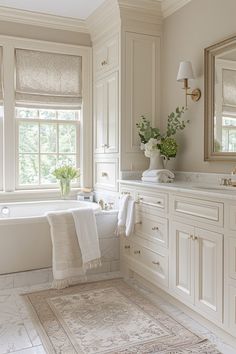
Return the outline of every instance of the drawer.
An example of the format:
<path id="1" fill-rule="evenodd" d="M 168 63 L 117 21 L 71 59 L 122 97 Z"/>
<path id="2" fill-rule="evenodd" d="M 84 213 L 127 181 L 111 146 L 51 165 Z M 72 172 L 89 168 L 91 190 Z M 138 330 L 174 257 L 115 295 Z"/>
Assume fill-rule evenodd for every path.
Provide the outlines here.
<path id="1" fill-rule="evenodd" d="M 229 261 L 229 276 L 234 279 L 236 280 L 236 238 L 230 237 L 229 237 L 228 241 Z"/>
<path id="2" fill-rule="evenodd" d="M 236 230 L 236 205 L 230 205 L 229 214 L 229 226 L 231 230 Z"/>
<path id="3" fill-rule="evenodd" d="M 135 243 L 132 243 L 130 253 L 131 258 L 140 263 L 141 267 L 139 272 L 142 276 L 142 270 L 146 269 L 150 271 L 150 277 L 156 281 L 158 286 L 158 283 L 165 286 L 168 286 L 168 255 L 164 252 L 154 252 L 147 248 Z"/>
<path id="4" fill-rule="evenodd" d="M 142 211 L 150 214 L 154 214 L 155 215 L 158 211 L 164 213 L 162 212 L 167 212 L 167 201 L 168 195 L 164 193 L 155 193 L 147 191 L 145 191 L 139 190 L 136 195 L 137 205 L 137 211 L 142 212 Z"/>
<path id="5" fill-rule="evenodd" d="M 172 196 L 170 199 L 170 205 L 171 213 L 177 216 L 186 217 L 196 220 L 200 220 L 203 222 L 220 226 L 223 226 L 223 216 L 224 208 L 223 203 L 213 202 L 206 200 L 199 199 L 186 197 L 176 196 Z"/>
<path id="6" fill-rule="evenodd" d="M 118 160 L 110 159 L 103 159 L 102 161 L 100 160 L 95 160 L 94 163 L 94 182 L 95 188 L 101 188 L 114 191 L 117 191 L 117 186 L 118 166 Z"/>
<path id="7" fill-rule="evenodd" d="M 119 62 L 119 44 L 118 35 L 112 38 L 105 43 L 94 47 L 94 69 L 95 75 L 104 73 L 114 69 L 118 66 Z"/>
<path id="8" fill-rule="evenodd" d="M 145 213 L 139 212 L 136 217 L 137 223 L 136 221 L 135 228 L 135 234 L 142 238 L 143 238 L 156 243 L 160 245 L 161 246 L 168 247 L 168 220 L 164 218 L 156 216 L 152 216 Z"/>

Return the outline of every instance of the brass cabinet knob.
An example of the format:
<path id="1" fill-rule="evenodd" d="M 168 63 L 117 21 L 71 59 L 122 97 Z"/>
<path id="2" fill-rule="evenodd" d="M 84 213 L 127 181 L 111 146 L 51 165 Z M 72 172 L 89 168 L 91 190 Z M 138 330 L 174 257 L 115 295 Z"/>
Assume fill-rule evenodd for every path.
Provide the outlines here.
<path id="1" fill-rule="evenodd" d="M 136 250 L 135 249 L 134 254 L 140 254 L 142 252 L 140 250 Z"/>
<path id="2" fill-rule="evenodd" d="M 125 245 L 124 248 L 126 249 L 130 249 L 130 245 Z"/>
<path id="3" fill-rule="evenodd" d="M 158 265 L 159 267 L 160 263 L 159 261 L 153 261 L 151 262 L 155 265 Z"/>
<path id="4" fill-rule="evenodd" d="M 152 228 L 153 231 L 158 231 L 160 229 L 156 226 L 155 226 L 153 227 Z"/>

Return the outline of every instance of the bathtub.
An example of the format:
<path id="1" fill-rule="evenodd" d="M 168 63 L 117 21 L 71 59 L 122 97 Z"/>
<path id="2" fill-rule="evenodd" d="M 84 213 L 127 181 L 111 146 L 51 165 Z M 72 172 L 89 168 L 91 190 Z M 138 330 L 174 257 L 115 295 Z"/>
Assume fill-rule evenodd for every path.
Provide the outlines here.
<path id="1" fill-rule="evenodd" d="M 110 217 L 110 222 L 108 217 L 104 222 L 103 215 L 100 211 L 98 204 L 73 200 L 69 201 L 58 200 L 54 201 L 25 202 L 17 203 L 0 203 L 0 274 L 6 274 L 24 271 L 51 267 L 52 261 L 52 250 L 49 225 L 45 214 L 50 211 L 66 210 L 74 208 L 87 207 L 93 208 L 97 219 L 98 229 L 99 236 L 105 233 L 113 232 L 117 218 L 117 212 L 105 214 Z"/>

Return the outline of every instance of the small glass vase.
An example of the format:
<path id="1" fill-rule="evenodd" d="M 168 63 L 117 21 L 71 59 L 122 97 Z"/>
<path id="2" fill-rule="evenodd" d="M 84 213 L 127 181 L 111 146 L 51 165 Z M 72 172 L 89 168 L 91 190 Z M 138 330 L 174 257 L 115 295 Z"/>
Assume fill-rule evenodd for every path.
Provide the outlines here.
<path id="1" fill-rule="evenodd" d="M 64 199 L 68 199 L 70 194 L 71 188 L 71 180 L 69 179 L 61 179 L 60 182 L 61 198 Z"/>
<path id="2" fill-rule="evenodd" d="M 150 159 L 149 170 L 160 170 L 164 168 L 163 159 L 160 153 L 160 152 L 159 148 L 158 150 L 153 151 L 151 156 Z"/>

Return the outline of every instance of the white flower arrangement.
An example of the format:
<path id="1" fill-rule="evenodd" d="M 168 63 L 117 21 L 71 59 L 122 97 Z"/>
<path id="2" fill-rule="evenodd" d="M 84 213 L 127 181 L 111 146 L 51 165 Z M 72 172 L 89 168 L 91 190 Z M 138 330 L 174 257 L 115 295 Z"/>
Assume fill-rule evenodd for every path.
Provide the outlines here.
<path id="1" fill-rule="evenodd" d="M 145 153 L 144 151 L 145 156 L 150 158 L 157 150 L 159 150 L 158 144 L 159 142 L 157 139 L 153 138 L 151 138 L 145 145 L 144 143 L 144 147 Z"/>

